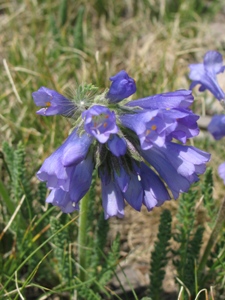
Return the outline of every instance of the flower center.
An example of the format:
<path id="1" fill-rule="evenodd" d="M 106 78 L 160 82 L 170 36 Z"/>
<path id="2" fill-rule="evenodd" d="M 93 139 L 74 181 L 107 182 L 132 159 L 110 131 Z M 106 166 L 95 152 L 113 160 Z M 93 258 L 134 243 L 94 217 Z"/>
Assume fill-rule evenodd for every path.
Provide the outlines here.
<path id="1" fill-rule="evenodd" d="M 152 125 L 151 127 L 147 129 L 145 133 L 146 133 L 146 136 L 148 136 L 151 132 L 156 130 L 157 128 L 157 126 L 156 125 Z"/>
<path id="2" fill-rule="evenodd" d="M 92 116 L 92 121 L 93 129 L 97 131 L 98 134 L 103 129 L 105 129 L 108 125 L 108 121 L 109 115 L 107 114 L 100 114 L 96 116 Z"/>

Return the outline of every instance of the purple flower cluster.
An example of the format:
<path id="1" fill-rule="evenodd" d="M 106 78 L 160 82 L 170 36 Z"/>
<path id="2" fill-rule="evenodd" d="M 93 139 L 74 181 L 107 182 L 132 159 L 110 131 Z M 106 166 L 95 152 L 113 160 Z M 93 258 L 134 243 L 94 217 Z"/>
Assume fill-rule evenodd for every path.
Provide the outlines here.
<path id="1" fill-rule="evenodd" d="M 224 91 L 220 87 L 216 77 L 217 74 L 224 72 L 225 68 L 223 65 L 223 60 L 222 56 L 219 52 L 215 51 L 209 51 L 205 54 L 203 63 L 197 64 L 192 64 L 188 67 L 190 67 L 190 72 L 189 77 L 192 81 L 191 86 L 190 84 L 190 89 L 194 87 L 195 85 L 200 84 L 199 92 L 200 91 L 208 90 L 219 100 L 223 107 L 225 107 L 225 95 Z M 208 126 L 208 131 L 213 135 L 214 139 L 219 140 L 225 136 L 225 115 L 224 114 L 220 115 L 214 115 L 211 120 Z M 225 163 L 223 163 L 218 167 L 218 172 L 221 178 L 225 181 Z"/>
<path id="2" fill-rule="evenodd" d="M 210 155 L 194 147 L 183 145 L 186 141 L 200 133 L 196 122 L 198 118 L 189 108 L 193 101 L 193 97 L 190 90 L 181 90 L 152 96 L 128 102 L 122 105 L 118 103 L 133 94 L 136 90 L 135 82 L 124 70 L 109 79 L 113 82 L 108 92 L 94 98 L 92 104 L 86 104 L 72 132 L 61 146 L 45 160 L 37 175 L 40 180 L 46 182 L 48 187 L 51 191 L 46 201 L 61 208 L 62 212 L 69 213 L 79 208 L 79 202 L 89 189 L 91 184 L 93 170 L 97 168 L 102 188 L 102 202 L 106 219 L 113 216 L 124 217 L 125 201 L 131 205 L 135 210 L 140 211 L 143 204 L 150 211 L 156 206 L 161 205 L 172 197 L 177 198 L 180 193 L 187 192 L 191 184 L 198 180 L 198 175 L 205 171 L 205 164 L 209 161 Z M 48 107 L 40 109 L 37 114 L 47 115 L 60 114 L 73 118 L 77 108 L 77 103 L 68 99 L 54 91 L 43 87 L 32 94 L 36 105 Z M 180 143 L 175 143 L 175 139 Z"/>

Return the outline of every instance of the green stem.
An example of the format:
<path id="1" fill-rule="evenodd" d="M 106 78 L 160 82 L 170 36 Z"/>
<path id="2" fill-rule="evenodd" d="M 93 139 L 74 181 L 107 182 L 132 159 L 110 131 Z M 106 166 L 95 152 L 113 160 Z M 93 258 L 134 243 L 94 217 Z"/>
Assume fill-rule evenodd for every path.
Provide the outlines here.
<path id="1" fill-rule="evenodd" d="M 87 193 L 82 199 L 80 203 L 79 225 L 78 240 L 78 260 L 80 269 L 79 272 L 79 279 L 84 282 L 85 280 L 86 274 L 85 269 L 86 271 L 86 252 L 87 228 L 87 217 L 88 209 L 89 193 Z"/>
<path id="2" fill-rule="evenodd" d="M 199 264 L 198 271 L 200 273 L 202 272 L 207 262 L 207 260 L 212 248 L 214 245 L 220 232 L 225 219 L 225 197 L 224 197 L 214 226 L 213 230 L 209 239 L 203 255 L 201 260 Z"/>

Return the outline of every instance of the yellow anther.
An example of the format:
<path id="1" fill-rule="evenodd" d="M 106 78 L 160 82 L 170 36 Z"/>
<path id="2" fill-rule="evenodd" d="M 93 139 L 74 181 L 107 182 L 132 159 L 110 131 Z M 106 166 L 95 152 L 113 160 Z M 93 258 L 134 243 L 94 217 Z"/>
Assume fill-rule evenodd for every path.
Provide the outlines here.
<path id="1" fill-rule="evenodd" d="M 152 130 L 156 130 L 157 128 L 157 126 L 156 125 L 152 125 L 151 128 Z"/>
<path id="2" fill-rule="evenodd" d="M 51 102 L 46 102 L 46 106 L 49 107 L 51 106 Z"/>

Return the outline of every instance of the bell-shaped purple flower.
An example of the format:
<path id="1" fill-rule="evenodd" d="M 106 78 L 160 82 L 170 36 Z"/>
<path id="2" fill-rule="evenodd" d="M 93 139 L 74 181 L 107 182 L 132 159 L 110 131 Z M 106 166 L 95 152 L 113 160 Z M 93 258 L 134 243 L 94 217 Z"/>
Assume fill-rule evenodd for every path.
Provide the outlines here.
<path id="1" fill-rule="evenodd" d="M 128 128 L 134 131 L 137 135 L 139 137 L 142 149 L 146 149 L 150 148 L 155 144 L 161 146 L 164 144 L 165 140 L 165 130 L 167 126 L 163 120 L 159 117 L 157 115 L 159 111 L 158 110 L 154 110 L 152 111 L 146 111 L 138 113 L 138 112 L 134 114 L 125 114 L 120 116 L 120 120 L 123 126 Z"/>
<path id="2" fill-rule="evenodd" d="M 110 217 L 116 216 L 121 218 L 124 217 L 124 208 L 125 206 L 124 197 L 116 182 L 115 182 L 111 180 L 108 184 L 102 184 L 102 203 L 104 211 L 105 219 L 107 219 Z M 102 182 L 104 182 L 104 178 L 102 178 L 105 175 L 101 175 Z"/>
<path id="3" fill-rule="evenodd" d="M 100 176 L 102 184 L 102 200 L 106 218 L 113 216 L 123 217 L 124 213 L 124 205 L 125 207 L 124 199 L 136 210 L 140 212 L 143 201 L 143 189 L 138 175 L 135 170 L 127 172 L 124 168 L 120 159 L 120 164 L 116 163 L 116 166 L 112 163 L 109 170 L 103 167 L 100 172 Z M 110 157 L 108 162 L 110 165 Z"/>
<path id="4" fill-rule="evenodd" d="M 192 81 L 191 86 L 190 84 L 190 89 L 194 88 L 196 85 L 200 84 L 199 92 L 200 91 L 204 91 L 207 89 L 219 100 L 225 99 L 225 95 L 223 91 L 220 87 L 217 80 L 216 75 L 223 72 L 225 68 L 225 66 L 223 66 L 223 60 L 222 56 L 219 52 L 215 51 L 209 51 L 205 54 L 204 58 L 203 63 L 189 65 L 190 69 L 190 72 L 189 77 Z"/>
<path id="5" fill-rule="evenodd" d="M 218 172 L 220 177 L 224 182 L 225 185 L 225 162 L 221 164 L 218 168 Z"/>
<path id="6" fill-rule="evenodd" d="M 63 144 L 45 160 L 41 168 L 37 173 L 37 177 L 42 181 L 46 181 L 47 187 L 52 189 L 59 188 L 64 189 L 62 190 L 68 191 L 70 183 L 71 176 L 73 172 L 75 166 L 85 159 L 91 143 L 93 139 L 86 134 L 79 136 L 77 134 L 77 130 L 74 130 L 69 136 Z"/>
<path id="7" fill-rule="evenodd" d="M 116 103 L 128 97 L 136 92 L 136 85 L 134 79 L 128 76 L 128 74 L 123 70 L 122 70 L 114 76 L 110 77 L 110 79 L 112 82 L 112 83 L 108 92 L 106 96 L 109 100 L 110 103 Z"/>
<path id="8" fill-rule="evenodd" d="M 215 140 L 219 140 L 225 136 L 225 115 L 214 115 L 211 120 L 208 126 L 208 130 L 213 136 Z"/>
<path id="9" fill-rule="evenodd" d="M 134 114 L 125 114 L 120 116 L 120 120 L 123 125 L 124 126 L 132 130 L 136 133 L 139 138 L 142 149 L 146 150 L 156 145 L 162 147 L 166 141 L 170 141 L 174 138 L 178 140 L 184 144 L 188 138 L 195 136 L 199 133 L 199 129 L 197 123 L 198 116 L 192 113 L 190 110 L 186 109 L 173 108 L 171 109 L 158 109 L 150 110 L 138 111 Z"/>
<path id="10" fill-rule="evenodd" d="M 59 115 L 63 115 L 67 117 L 72 117 L 77 108 L 74 102 L 73 102 L 62 95 L 55 91 L 45 87 L 41 87 L 39 90 L 32 93 L 32 96 L 36 105 L 45 107 L 37 111 L 37 115 L 38 114 L 46 116 Z"/>
<path id="11" fill-rule="evenodd" d="M 84 128 L 87 133 L 93 136 L 101 143 L 106 143 L 109 138 L 111 134 L 114 134 L 118 132 L 118 128 L 116 124 L 116 117 L 114 112 L 109 110 L 107 107 L 99 105 L 95 105 L 90 108 L 82 113 L 82 116 L 84 120 Z"/>
<path id="12" fill-rule="evenodd" d="M 142 186 L 144 191 L 144 195 L 143 204 L 147 207 L 148 211 L 152 210 L 154 207 L 162 205 L 165 201 L 170 199 L 170 196 L 164 184 L 157 174 L 145 164 L 146 163 L 141 162 L 140 169 L 140 177 Z"/>
<path id="13" fill-rule="evenodd" d="M 187 192 L 191 184 L 199 180 L 197 175 L 204 173 L 205 169 L 205 163 L 209 161 L 211 155 L 194 147 L 181 145 L 169 142 L 162 147 L 153 147 L 147 150 L 141 150 L 141 154 L 147 161 L 157 171 L 161 178 L 165 181 L 169 188 L 172 192 L 175 199 L 179 197 L 179 193 Z"/>
<path id="14" fill-rule="evenodd" d="M 163 115 L 164 119 L 173 120 L 174 124 L 176 124 L 175 128 L 174 129 L 171 125 L 166 131 L 166 136 L 167 136 L 166 140 L 169 141 L 173 139 L 173 138 L 183 143 L 186 143 L 187 139 L 197 136 L 199 133 L 199 128 L 197 122 L 197 121 L 200 118 L 191 111 L 187 109 L 173 108 L 175 109 L 165 110 L 161 111 L 162 116 Z"/>
<path id="15" fill-rule="evenodd" d="M 79 209 L 78 202 L 82 199 L 89 189 L 91 184 L 92 178 L 92 174 L 94 165 L 92 153 L 89 153 L 86 159 L 82 161 L 72 169 L 70 176 L 69 187 L 67 191 L 61 188 L 54 188 L 47 199 L 47 202 L 59 207 L 63 212 L 70 213 L 75 210 Z"/>

